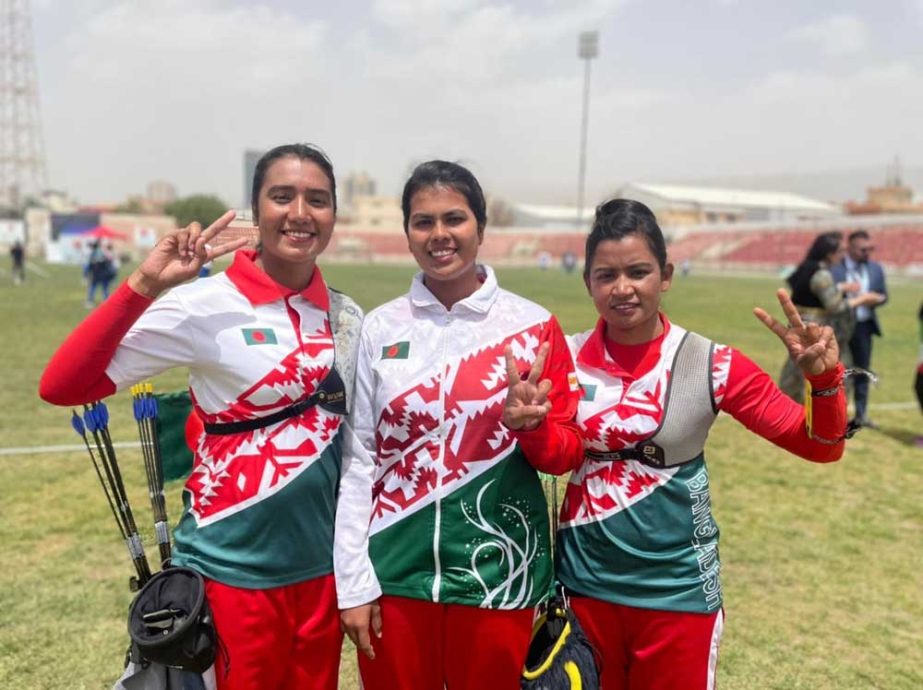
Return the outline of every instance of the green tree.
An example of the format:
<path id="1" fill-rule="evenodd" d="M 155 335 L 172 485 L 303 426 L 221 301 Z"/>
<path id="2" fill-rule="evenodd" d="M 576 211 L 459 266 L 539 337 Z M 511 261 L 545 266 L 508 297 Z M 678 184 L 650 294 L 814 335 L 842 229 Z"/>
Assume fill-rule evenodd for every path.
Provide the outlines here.
<path id="1" fill-rule="evenodd" d="M 213 195 L 190 195 L 176 200 L 165 207 L 165 213 L 174 216 L 179 227 L 183 227 L 194 221 L 198 222 L 204 227 L 211 224 L 227 211 L 229 207 L 223 200 Z"/>

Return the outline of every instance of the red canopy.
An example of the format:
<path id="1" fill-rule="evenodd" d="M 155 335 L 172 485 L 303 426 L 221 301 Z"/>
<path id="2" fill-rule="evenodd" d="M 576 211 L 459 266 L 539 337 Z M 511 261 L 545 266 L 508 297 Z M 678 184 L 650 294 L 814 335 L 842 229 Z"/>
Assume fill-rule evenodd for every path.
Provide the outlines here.
<path id="1" fill-rule="evenodd" d="M 114 230 L 107 226 L 101 225 L 80 234 L 80 237 L 96 239 L 105 239 L 128 240 L 128 234 Z"/>

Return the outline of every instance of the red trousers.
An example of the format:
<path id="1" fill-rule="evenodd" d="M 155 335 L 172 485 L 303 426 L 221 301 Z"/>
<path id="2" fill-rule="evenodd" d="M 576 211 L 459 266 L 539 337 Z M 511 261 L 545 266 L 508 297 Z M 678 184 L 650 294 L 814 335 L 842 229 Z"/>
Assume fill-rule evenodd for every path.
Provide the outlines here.
<path id="1" fill-rule="evenodd" d="M 723 610 L 705 614 L 652 610 L 614 604 L 587 597 L 572 596 L 569 603 L 601 659 L 601 690 L 710 690 L 714 689 L 718 650 L 724 622 Z"/>
<path id="2" fill-rule="evenodd" d="M 337 690 L 342 640 L 333 574 L 299 583 L 268 589 L 241 589 L 206 579 L 206 594 L 213 612 L 220 643 L 215 669 L 218 690 Z"/>
<path id="3" fill-rule="evenodd" d="M 534 609 L 512 610 L 494 610 L 462 605 L 444 604 L 384 595 L 380 600 L 382 620 L 382 638 L 371 638 L 376 657 L 373 661 L 360 654 L 359 664 L 364 690 L 484 690 L 518 690 L 520 677 L 530 641 Z"/>

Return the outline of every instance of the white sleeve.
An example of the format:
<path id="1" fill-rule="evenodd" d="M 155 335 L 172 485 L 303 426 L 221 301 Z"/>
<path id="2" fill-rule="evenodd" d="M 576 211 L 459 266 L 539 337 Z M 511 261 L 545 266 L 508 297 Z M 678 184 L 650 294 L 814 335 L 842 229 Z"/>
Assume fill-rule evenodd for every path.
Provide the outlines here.
<path id="1" fill-rule="evenodd" d="M 172 291 L 153 303 L 139 318 L 121 341 L 112 360 L 106 370 L 106 374 L 116 385 L 119 390 L 178 366 L 191 366 L 195 357 L 195 329 L 188 310 Z"/>
<path id="2" fill-rule="evenodd" d="M 343 447 L 341 479 L 336 514 L 334 545 L 334 569 L 339 609 L 346 609 L 371 602 L 381 596 L 381 589 L 369 555 L 369 527 L 372 509 L 372 488 L 375 472 L 375 415 L 373 410 L 374 376 L 371 366 L 371 349 L 368 336 L 363 326 L 358 358 L 354 392 L 349 417 L 343 427 Z"/>

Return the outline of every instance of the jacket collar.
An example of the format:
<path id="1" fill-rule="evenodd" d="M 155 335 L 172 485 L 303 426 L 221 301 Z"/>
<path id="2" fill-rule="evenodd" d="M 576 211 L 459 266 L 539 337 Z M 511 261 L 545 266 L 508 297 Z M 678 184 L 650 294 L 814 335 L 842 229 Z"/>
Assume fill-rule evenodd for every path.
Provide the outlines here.
<path id="1" fill-rule="evenodd" d="M 577 363 L 593 368 L 603 370 L 613 375 L 621 377 L 627 374 L 612 358 L 607 351 L 605 338 L 606 328 L 606 321 L 600 317 L 592 333 L 587 339 L 577 354 Z M 665 315 L 661 312 L 659 317 L 664 327 L 664 332 L 656 338 L 642 345 L 647 346 L 657 341 L 664 342 L 671 330 L 671 324 Z M 640 347 L 639 344 L 631 347 Z"/>
<path id="2" fill-rule="evenodd" d="M 451 311 L 467 311 L 477 313 L 487 313 L 497 297 L 499 288 L 494 272 L 489 266 L 479 264 L 477 267 L 478 275 L 481 285 L 476 291 L 453 306 Z M 423 272 L 419 271 L 414 277 L 410 289 L 410 300 L 415 307 L 427 309 L 437 309 L 446 311 L 444 306 L 425 285 Z"/>
<path id="3" fill-rule="evenodd" d="M 329 311 L 329 295 L 319 267 L 315 266 L 310 282 L 302 291 L 296 292 L 276 282 L 256 264 L 257 252 L 251 249 L 236 251 L 232 264 L 226 271 L 227 277 L 250 302 L 254 306 L 268 304 L 297 294 L 324 311 Z"/>

